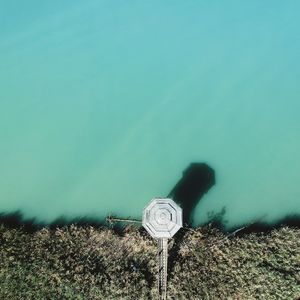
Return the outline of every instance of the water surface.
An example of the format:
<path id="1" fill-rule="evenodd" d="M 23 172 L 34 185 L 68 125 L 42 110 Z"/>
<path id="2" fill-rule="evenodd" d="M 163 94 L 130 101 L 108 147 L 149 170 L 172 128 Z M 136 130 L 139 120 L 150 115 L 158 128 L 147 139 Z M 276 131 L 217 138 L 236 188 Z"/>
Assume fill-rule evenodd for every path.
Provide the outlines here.
<path id="1" fill-rule="evenodd" d="M 238 1 L 188 1 L 85 1 L 57 1 L 45 2 L 30 0 L 25 2 L 0 0 L 0 211 L 7 213 L 20 210 L 26 218 L 36 217 L 39 221 L 50 222 L 61 216 L 69 218 L 87 216 L 101 219 L 110 213 L 120 216 L 140 217 L 142 209 L 154 196 L 167 196 L 191 161 L 207 163 L 215 172 L 216 183 L 200 201 L 194 215 L 195 224 L 206 222 L 210 215 L 217 214 L 225 207 L 225 218 L 230 226 L 259 219 L 270 222 L 294 213 L 300 213 L 299 175 L 300 171 L 300 100 L 300 41 L 299 36 L 300 21 L 298 15 L 300 5 L 299 1 L 252 1 L 247 3 Z"/>

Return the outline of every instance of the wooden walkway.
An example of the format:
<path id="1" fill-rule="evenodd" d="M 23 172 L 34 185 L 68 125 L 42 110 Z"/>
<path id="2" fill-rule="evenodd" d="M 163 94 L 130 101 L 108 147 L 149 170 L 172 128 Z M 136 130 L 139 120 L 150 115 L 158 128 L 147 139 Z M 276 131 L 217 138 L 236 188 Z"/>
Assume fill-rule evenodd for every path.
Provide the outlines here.
<path id="1" fill-rule="evenodd" d="M 158 241 L 158 254 L 159 266 L 158 279 L 158 283 L 159 299 L 162 300 L 166 300 L 167 290 L 167 271 L 168 251 L 168 239 L 166 238 L 159 238 Z"/>

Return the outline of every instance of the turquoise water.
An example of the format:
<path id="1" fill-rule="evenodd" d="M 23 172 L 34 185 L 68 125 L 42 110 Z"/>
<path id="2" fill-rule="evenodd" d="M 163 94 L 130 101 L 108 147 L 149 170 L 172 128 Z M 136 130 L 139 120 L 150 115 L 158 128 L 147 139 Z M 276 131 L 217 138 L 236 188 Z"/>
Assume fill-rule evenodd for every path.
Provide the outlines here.
<path id="1" fill-rule="evenodd" d="M 300 213 L 300 190 L 299 186 L 300 160 L 300 100 L 300 37 L 299 1 L 92 1 L 36 1 L 0 0 L 0 211 L 9 213 L 20 209 L 26 218 L 36 217 L 39 221 L 50 222 L 61 216 L 69 218 L 84 216 L 102 218 L 111 213 L 123 217 L 140 217 L 143 207 L 155 196 L 166 196 L 181 177 L 183 170 L 192 162 L 204 162 L 214 169 L 217 182 L 200 201 L 195 212 L 195 224 L 206 222 L 210 212 L 217 213 L 226 208 L 225 218 L 230 226 L 250 222 L 259 218 L 269 223 L 292 213 Z"/>

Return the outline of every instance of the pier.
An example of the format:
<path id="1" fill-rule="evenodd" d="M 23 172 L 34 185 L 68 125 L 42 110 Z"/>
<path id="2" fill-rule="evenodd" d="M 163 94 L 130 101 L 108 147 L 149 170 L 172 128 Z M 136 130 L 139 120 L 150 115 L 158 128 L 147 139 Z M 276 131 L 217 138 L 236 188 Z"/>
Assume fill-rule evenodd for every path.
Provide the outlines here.
<path id="1" fill-rule="evenodd" d="M 172 238 L 177 231 L 182 227 L 182 210 L 172 199 L 164 198 L 157 198 L 152 200 L 148 206 L 144 209 L 142 222 L 143 226 L 153 238 L 157 239 L 158 243 L 158 284 L 159 300 L 166 300 L 167 294 L 167 276 L 168 254 L 168 239 Z"/>

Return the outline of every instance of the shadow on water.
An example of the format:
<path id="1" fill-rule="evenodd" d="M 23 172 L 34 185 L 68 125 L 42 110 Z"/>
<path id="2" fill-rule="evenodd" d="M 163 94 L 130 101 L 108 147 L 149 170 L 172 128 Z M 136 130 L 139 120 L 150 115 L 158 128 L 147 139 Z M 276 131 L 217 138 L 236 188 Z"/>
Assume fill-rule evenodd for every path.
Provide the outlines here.
<path id="1" fill-rule="evenodd" d="M 30 219 L 24 220 L 22 213 L 19 211 L 14 211 L 16 212 L 8 213 L 0 213 L 0 223 L 11 229 L 22 228 L 25 232 L 30 233 L 34 232 L 38 230 L 42 227 L 41 223 L 40 225 L 35 222 L 35 219 Z"/>
<path id="2" fill-rule="evenodd" d="M 57 219 L 50 223 L 39 222 L 34 218 L 29 219 L 25 219 L 21 211 L 17 211 L 10 213 L 0 213 L 0 224 L 2 224 L 9 228 L 13 229 L 22 228 L 23 231 L 27 233 L 32 233 L 37 231 L 45 227 L 50 229 L 61 228 L 73 224 L 81 227 L 85 227 L 92 226 L 96 228 L 107 227 L 108 223 L 104 220 L 95 219 L 88 217 L 81 217 L 69 219 L 62 217 Z M 119 234 L 123 231 L 123 226 L 114 225 L 112 229 Z"/>
<path id="3" fill-rule="evenodd" d="M 225 230 L 226 232 L 225 227 L 228 222 L 224 217 L 226 213 L 226 208 L 225 206 L 220 210 L 222 211 L 217 212 L 213 211 L 209 211 L 207 214 L 208 219 L 207 223 L 211 225 L 209 226 L 215 227 L 223 231 L 224 232 Z"/>
<path id="4" fill-rule="evenodd" d="M 213 169 L 205 163 L 191 163 L 183 172 L 182 178 L 178 182 L 171 191 L 168 196 L 174 200 L 183 210 L 183 222 L 184 226 L 191 226 L 193 219 L 194 209 L 203 196 L 208 192 L 211 187 L 215 185 L 215 173 Z M 180 230 L 174 237 L 174 243 L 172 248 L 170 249 L 169 256 L 168 273 L 172 274 L 174 263 L 178 258 L 180 246 L 186 234 L 186 230 Z"/>
<path id="5" fill-rule="evenodd" d="M 213 169 L 204 163 L 191 163 L 183 172 L 182 178 L 178 182 L 171 191 L 168 196 L 174 200 L 178 204 L 182 207 L 183 211 L 183 222 L 186 226 L 186 224 L 191 225 L 193 216 L 194 209 L 200 200 L 209 190 L 215 183 L 215 173 Z"/>
<path id="6" fill-rule="evenodd" d="M 268 233 L 275 229 L 278 229 L 282 227 L 296 228 L 299 229 L 300 227 L 300 214 L 292 214 L 277 220 L 276 222 L 268 223 L 259 221 L 251 223 L 250 225 L 244 225 L 241 230 L 240 230 L 239 229 L 240 225 L 230 229 L 230 232 L 234 232 L 234 231 L 239 230 L 239 231 L 234 235 L 237 236 L 241 236 L 246 235 L 252 233 Z"/>

